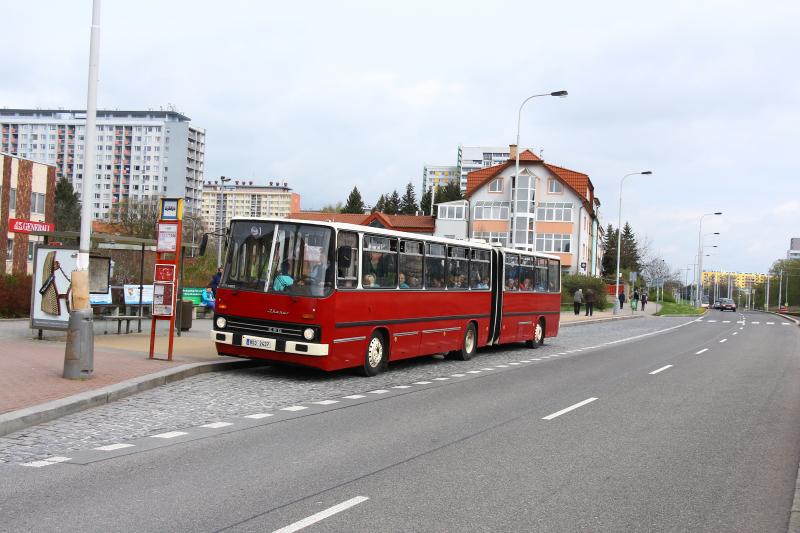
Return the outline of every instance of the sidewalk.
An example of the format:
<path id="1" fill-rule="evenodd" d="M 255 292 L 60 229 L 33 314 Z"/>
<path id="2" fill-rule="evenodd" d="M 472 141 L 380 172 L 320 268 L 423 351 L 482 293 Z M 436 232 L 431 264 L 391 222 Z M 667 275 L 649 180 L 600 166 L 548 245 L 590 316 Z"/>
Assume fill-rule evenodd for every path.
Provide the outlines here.
<path id="1" fill-rule="evenodd" d="M 574 325 L 585 322 L 598 322 L 616 320 L 621 320 L 646 316 L 653 316 L 661 306 L 653 302 L 648 302 L 643 312 L 640 305 L 638 312 L 633 313 L 627 301 L 624 309 L 620 310 L 619 315 L 614 315 L 612 305 L 602 311 L 594 310 L 592 316 L 585 316 L 586 310 L 585 303 L 581 307 L 581 311 L 579 315 L 575 315 L 572 310 L 562 310 L 560 317 L 560 322 L 562 326 L 567 325 Z"/>
<path id="2" fill-rule="evenodd" d="M 0 436 L 14 430 L 132 394 L 173 380 L 208 371 L 245 366 L 253 363 L 247 360 L 218 356 L 209 336 L 211 320 L 195 320 L 191 330 L 174 339 L 173 362 L 149 358 L 149 336 L 150 322 L 143 323 L 143 334 L 95 335 L 93 378 L 86 380 L 69 380 L 62 378 L 65 349 L 65 336 L 59 332 L 47 332 L 46 340 L 35 340 L 36 331 L 28 329 L 28 319 L 22 320 L 3 320 L 0 327 Z M 163 322 L 158 325 L 154 357 L 166 358 L 168 325 Z M 19 422 L 24 418 L 28 423 Z"/>

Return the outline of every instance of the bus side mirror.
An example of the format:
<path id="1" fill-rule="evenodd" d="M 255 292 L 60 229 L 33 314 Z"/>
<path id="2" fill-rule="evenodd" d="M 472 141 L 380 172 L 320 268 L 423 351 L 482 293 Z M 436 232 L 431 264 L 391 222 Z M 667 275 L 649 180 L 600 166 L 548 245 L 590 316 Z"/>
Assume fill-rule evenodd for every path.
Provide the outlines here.
<path id="1" fill-rule="evenodd" d="M 345 270 L 350 268 L 352 259 L 351 254 L 351 248 L 342 247 L 338 249 L 337 256 L 337 262 L 339 268 Z"/>
<path id="2" fill-rule="evenodd" d="M 208 241 L 208 234 L 203 234 L 200 245 L 199 250 L 199 256 L 204 256 L 207 247 Z"/>

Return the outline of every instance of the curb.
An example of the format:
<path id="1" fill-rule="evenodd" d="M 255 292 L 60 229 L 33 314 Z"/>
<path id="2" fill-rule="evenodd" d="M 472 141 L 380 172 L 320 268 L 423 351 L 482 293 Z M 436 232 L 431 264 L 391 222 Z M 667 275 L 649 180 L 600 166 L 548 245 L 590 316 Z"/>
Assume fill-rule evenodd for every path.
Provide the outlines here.
<path id="1" fill-rule="evenodd" d="M 643 315 L 631 315 L 612 317 L 603 318 L 587 320 L 583 320 L 566 322 L 560 322 L 559 328 L 570 327 L 586 324 L 594 324 L 599 323 L 633 319 L 642 318 L 647 315 Z"/>
<path id="2" fill-rule="evenodd" d="M 794 322 L 796 326 L 797 325 L 800 326 L 800 320 L 792 316 L 782 314 L 777 312 L 769 311 L 759 311 L 761 312 L 775 315 L 787 320 Z"/>
<path id="3" fill-rule="evenodd" d="M 0 414 L 0 436 L 32 426 L 57 419 L 63 416 L 115 401 L 137 393 L 176 381 L 204 373 L 231 370 L 260 366 L 264 362 L 245 359 L 204 363 L 192 363 L 127 380 L 119 383 L 88 391 L 45 403 L 9 412 Z"/>

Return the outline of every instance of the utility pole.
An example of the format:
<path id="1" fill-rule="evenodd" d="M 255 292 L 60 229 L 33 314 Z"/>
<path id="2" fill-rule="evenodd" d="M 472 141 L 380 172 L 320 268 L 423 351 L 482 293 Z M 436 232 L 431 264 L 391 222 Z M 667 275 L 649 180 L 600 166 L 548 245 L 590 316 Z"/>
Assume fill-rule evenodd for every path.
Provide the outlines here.
<path id="1" fill-rule="evenodd" d="M 96 112 L 100 35 L 100 18 L 101 0 L 93 0 L 87 94 L 83 183 L 81 198 L 81 217 L 79 249 L 75 270 L 71 273 L 72 305 L 68 325 L 63 377 L 70 379 L 85 379 L 91 377 L 93 370 L 93 354 L 94 342 L 93 315 L 89 300 L 89 270 L 91 243 L 92 217 L 92 196 L 97 164 L 95 154 L 97 136 L 96 127 Z"/>
<path id="2" fill-rule="evenodd" d="M 770 277 L 768 273 L 766 276 L 766 280 L 765 301 L 765 311 L 769 311 L 769 299 L 770 281 Z"/>
<path id="3" fill-rule="evenodd" d="M 782 283 L 783 274 L 783 270 L 780 270 L 779 275 L 779 288 L 778 299 L 778 303 L 779 311 L 782 304 L 782 289 L 783 281 Z"/>

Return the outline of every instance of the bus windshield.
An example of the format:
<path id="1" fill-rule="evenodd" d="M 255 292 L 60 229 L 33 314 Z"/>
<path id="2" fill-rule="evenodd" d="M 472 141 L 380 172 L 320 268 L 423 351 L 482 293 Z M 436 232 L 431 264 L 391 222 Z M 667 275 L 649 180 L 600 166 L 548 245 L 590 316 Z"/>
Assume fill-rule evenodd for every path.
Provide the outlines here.
<path id="1" fill-rule="evenodd" d="M 325 296 L 331 293 L 333 285 L 333 261 L 332 230 L 324 227 L 286 223 L 247 221 L 235 221 L 231 229 L 231 241 L 229 245 L 228 262 L 223 285 L 241 289 L 306 296 Z"/>

